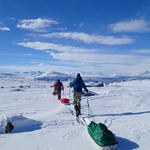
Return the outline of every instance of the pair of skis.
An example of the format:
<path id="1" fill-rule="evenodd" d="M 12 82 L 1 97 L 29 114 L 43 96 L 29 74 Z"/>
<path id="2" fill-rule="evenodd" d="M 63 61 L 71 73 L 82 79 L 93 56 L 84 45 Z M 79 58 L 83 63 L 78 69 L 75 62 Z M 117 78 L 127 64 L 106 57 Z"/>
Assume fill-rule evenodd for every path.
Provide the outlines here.
<path id="1" fill-rule="evenodd" d="M 70 112 L 75 118 L 77 122 L 85 127 L 87 127 L 87 124 L 83 116 L 81 115 L 80 114 L 77 118 L 76 113 L 72 104 L 68 104 L 66 105 L 67 107 L 70 111 Z"/>

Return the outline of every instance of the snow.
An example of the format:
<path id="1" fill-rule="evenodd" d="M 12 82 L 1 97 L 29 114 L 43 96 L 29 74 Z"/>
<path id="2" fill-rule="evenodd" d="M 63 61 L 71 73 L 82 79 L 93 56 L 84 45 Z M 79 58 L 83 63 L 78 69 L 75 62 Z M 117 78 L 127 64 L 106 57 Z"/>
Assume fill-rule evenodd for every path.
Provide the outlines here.
<path id="1" fill-rule="evenodd" d="M 0 77 L 0 144 L 2 150 L 14 150 L 18 149 L 25 150 L 75 150 L 95 150 L 99 148 L 90 138 L 82 126 L 77 123 L 75 119 L 70 113 L 66 106 L 60 103 L 55 96 L 52 95 L 53 88 L 51 86 L 53 81 L 48 82 L 35 80 L 31 78 L 6 76 Z M 149 116 L 150 112 L 149 108 L 150 102 L 149 96 L 150 92 L 150 80 L 130 80 L 132 81 L 120 82 L 115 82 L 103 87 L 88 87 L 88 89 L 97 95 L 82 98 L 82 114 L 88 114 L 87 100 L 89 102 L 93 117 L 87 119 L 92 121 L 93 119 L 97 122 L 103 123 L 114 133 L 119 144 L 116 150 L 131 150 L 135 149 L 140 150 L 149 150 L 150 132 L 150 118 Z M 4 133 L 4 127 L 6 123 L 6 120 L 10 120 L 15 127 L 12 133 Z M 68 86 L 69 82 L 64 82 L 65 89 L 63 97 L 69 97 L 72 101 L 72 91 Z"/>

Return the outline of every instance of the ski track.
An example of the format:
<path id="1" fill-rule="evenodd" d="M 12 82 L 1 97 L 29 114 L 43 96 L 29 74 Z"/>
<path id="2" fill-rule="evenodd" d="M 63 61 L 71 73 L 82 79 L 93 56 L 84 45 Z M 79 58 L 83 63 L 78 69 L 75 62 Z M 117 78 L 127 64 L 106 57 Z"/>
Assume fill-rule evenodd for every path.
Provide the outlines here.
<path id="1" fill-rule="evenodd" d="M 91 141 L 87 134 L 72 116 L 66 106 L 62 105 L 57 99 L 57 97 L 52 96 L 53 87 L 51 89 L 52 82 L 45 82 L 22 78 L 14 79 L 16 78 L 1 78 L 0 81 L 1 88 L 0 89 L 0 144 L 2 150 L 15 150 L 19 147 L 22 150 L 59 150 L 57 149 L 66 150 L 84 150 L 82 149 L 91 150 L 97 150 L 97 145 Z M 99 94 L 91 97 L 84 97 L 82 100 L 82 114 L 89 114 L 87 100 L 89 100 L 91 111 L 92 109 L 92 114 L 96 122 L 100 122 L 106 124 L 109 129 L 115 134 L 119 144 L 116 150 L 149 150 L 150 131 L 149 118 L 150 111 L 149 107 L 150 103 L 149 94 L 150 84 L 150 80 L 135 80 L 133 81 L 113 83 L 105 87 L 90 87 L 89 90 Z M 14 123 L 15 127 L 13 133 L 8 134 L 4 134 L 3 129 L 6 119 L 10 119 Z M 67 88 L 68 82 L 65 82 L 65 91 L 63 97 L 69 97 L 72 101 L 72 90 Z M 88 120 L 93 120 L 92 115 Z M 13 89 L 21 89 L 21 91 L 17 91 Z"/>

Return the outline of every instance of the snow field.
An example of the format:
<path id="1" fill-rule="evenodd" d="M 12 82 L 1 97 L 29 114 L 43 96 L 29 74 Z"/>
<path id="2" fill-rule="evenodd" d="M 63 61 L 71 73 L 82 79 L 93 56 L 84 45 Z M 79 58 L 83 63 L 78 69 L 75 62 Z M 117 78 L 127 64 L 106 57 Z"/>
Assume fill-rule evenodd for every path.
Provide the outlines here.
<path id="1" fill-rule="evenodd" d="M 1 88 L 0 89 L 0 143 L 2 150 L 14 150 L 18 149 L 24 150 L 28 149 L 29 150 L 74 150 L 79 149 L 94 150 L 98 147 L 89 139 L 84 129 L 76 121 L 72 116 L 67 108 L 58 101 L 57 98 L 52 95 L 53 88 L 51 88 L 52 82 L 45 82 L 22 78 L 17 79 L 13 78 L 2 78 L 0 81 Z M 95 120 L 98 122 L 105 123 L 111 131 L 115 134 L 119 144 L 116 150 L 131 150 L 135 149 L 142 150 L 149 150 L 150 130 L 149 122 L 150 122 L 149 114 L 150 112 L 149 108 L 150 102 L 150 80 L 136 80 L 132 81 L 113 83 L 105 87 L 89 87 L 88 89 L 98 94 L 90 97 L 84 97 L 82 100 L 82 114 L 88 114 L 87 100 L 89 101 L 91 110 Z M 6 118 L 12 121 L 15 127 L 14 132 L 4 135 L 3 128 Z M 68 86 L 68 82 L 65 82 L 65 89 L 63 97 L 68 97 L 72 99 L 72 93 Z M 92 116 L 89 120 L 93 120 Z M 15 90 L 20 89 L 22 90 Z"/>

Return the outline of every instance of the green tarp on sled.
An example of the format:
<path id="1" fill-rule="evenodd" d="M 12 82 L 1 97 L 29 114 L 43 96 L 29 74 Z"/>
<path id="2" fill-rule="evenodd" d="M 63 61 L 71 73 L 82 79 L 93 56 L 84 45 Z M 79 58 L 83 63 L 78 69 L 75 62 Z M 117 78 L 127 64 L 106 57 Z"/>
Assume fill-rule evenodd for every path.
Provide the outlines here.
<path id="1" fill-rule="evenodd" d="M 98 124 L 92 121 L 88 126 L 88 132 L 93 140 L 99 145 L 102 146 L 108 146 L 118 144 L 118 143 L 115 138 L 112 132 L 109 130 L 107 128 L 104 124 L 100 123 Z"/>

